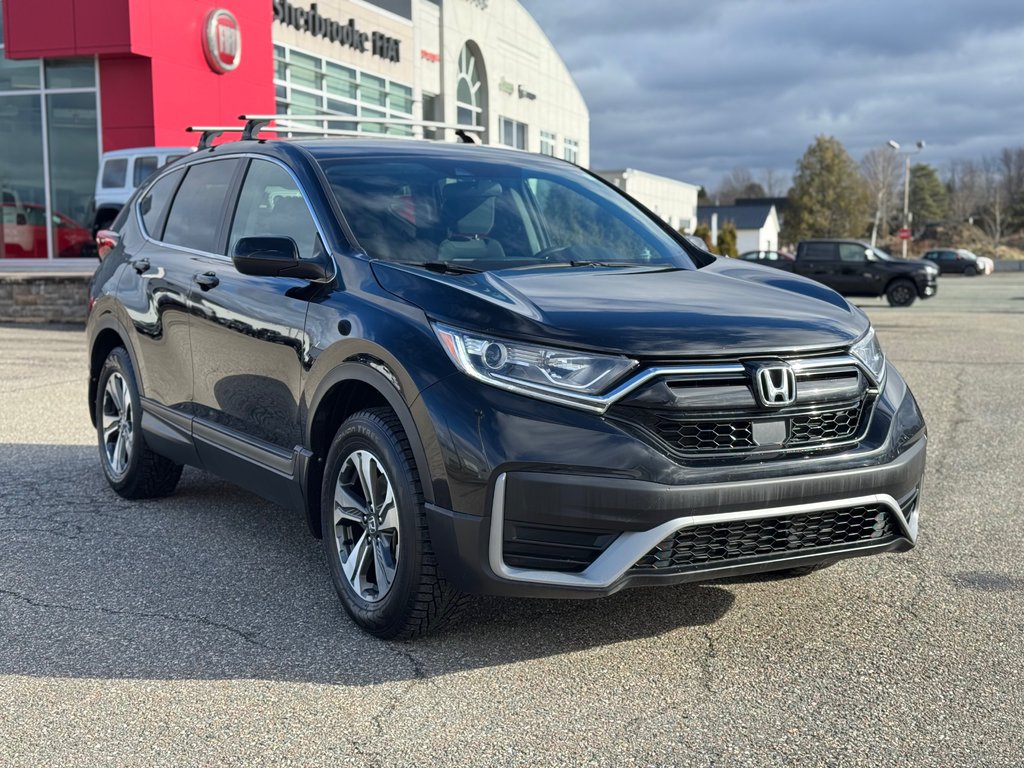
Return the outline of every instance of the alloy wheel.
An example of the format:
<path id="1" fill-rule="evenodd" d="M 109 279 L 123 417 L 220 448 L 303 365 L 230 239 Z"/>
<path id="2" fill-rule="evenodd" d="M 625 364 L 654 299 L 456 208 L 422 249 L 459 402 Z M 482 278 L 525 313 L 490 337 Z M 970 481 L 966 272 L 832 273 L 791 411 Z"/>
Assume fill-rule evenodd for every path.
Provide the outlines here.
<path id="1" fill-rule="evenodd" d="M 133 416 L 131 395 L 127 381 L 121 373 L 114 371 L 108 378 L 105 386 L 101 413 L 102 427 L 102 447 L 109 469 L 115 477 L 120 478 L 126 474 L 130 462 L 134 440 L 133 427 Z"/>
<path id="2" fill-rule="evenodd" d="M 399 554 L 399 520 L 397 504 L 393 486 L 380 460 L 369 451 L 356 449 L 346 457 L 341 466 L 334 494 L 334 537 L 343 575 L 358 596 L 368 602 L 378 602 L 387 595 L 396 577 Z"/>

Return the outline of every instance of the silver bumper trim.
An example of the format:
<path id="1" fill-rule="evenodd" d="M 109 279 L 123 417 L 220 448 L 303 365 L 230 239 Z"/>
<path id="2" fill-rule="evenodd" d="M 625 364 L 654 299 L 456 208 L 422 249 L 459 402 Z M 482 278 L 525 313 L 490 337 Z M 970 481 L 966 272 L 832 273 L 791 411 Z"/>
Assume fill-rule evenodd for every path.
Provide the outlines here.
<path id="1" fill-rule="evenodd" d="M 916 503 L 907 520 L 904 516 L 897 501 L 889 494 L 877 494 L 804 504 L 675 518 L 648 530 L 624 532 L 589 566 L 579 574 L 518 568 L 506 565 L 503 558 L 503 538 L 506 474 L 502 473 L 495 482 L 491 514 L 488 553 L 491 568 L 497 576 L 514 581 L 554 586 L 600 589 L 609 587 L 618 580 L 639 560 L 664 539 L 685 528 L 701 525 L 759 519 L 804 513 L 811 513 L 840 507 L 883 504 L 893 512 L 906 538 L 913 543 L 917 539 L 918 516 Z M 794 567 L 805 561 L 821 557 L 819 552 L 784 558 L 771 558 L 772 563 Z M 852 552 L 864 552 L 889 546 L 887 542 L 878 546 L 860 545 L 829 553 L 836 555 Z M 731 563 L 719 567 L 700 571 L 709 574 L 733 567 Z"/>

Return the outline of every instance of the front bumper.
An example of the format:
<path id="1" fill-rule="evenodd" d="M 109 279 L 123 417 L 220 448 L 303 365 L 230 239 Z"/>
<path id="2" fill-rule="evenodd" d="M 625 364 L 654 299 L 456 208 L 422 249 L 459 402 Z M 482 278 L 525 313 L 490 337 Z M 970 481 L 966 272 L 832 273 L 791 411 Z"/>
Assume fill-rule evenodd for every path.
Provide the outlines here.
<path id="1" fill-rule="evenodd" d="M 500 473 L 493 486 L 490 515 L 482 518 L 431 506 L 427 507 L 433 545 L 447 577 L 463 590 L 480 593 L 546 597 L 594 597 L 610 594 L 628 586 L 681 583 L 804 566 L 890 551 L 907 551 L 917 539 L 919 490 L 925 462 L 926 438 L 923 434 L 896 459 L 886 464 L 829 473 L 800 475 L 775 479 L 680 486 L 665 486 L 650 482 L 525 471 Z M 639 561 L 678 532 L 741 521 L 784 520 L 788 522 L 851 507 L 876 509 L 891 520 L 893 533 L 879 538 L 803 549 L 748 553 L 686 570 L 670 569 L 660 573 L 636 568 Z M 588 565 L 577 572 L 512 565 L 507 560 L 509 525 L 540 526 L 562 541 L 571 531 L 586 531 L 605 544 Z"/>

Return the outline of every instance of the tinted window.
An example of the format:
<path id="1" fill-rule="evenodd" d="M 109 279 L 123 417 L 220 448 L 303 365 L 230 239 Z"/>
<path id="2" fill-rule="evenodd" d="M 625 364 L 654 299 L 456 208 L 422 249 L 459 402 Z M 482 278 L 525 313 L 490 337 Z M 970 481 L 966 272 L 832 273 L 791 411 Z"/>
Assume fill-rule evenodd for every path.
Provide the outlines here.
<path id="1" fill-rule="evenodd" d="M 180 170 L 166 175 L 154 183 L 139 202 L 139 210 L 142 216 L 144 228 L 151 237 L 160 238 L 159 226 L 168 203 L 182 175 Z"/>
<path id="2" fill-rule="evenodd" d="M 155 156 L 145 156 L 137 157 L 134 162 L 133 173 L 133 185 L 137 187 L 144 183 L 155 171 L 158 166 L 157 157 Z"/>
<path id="3" fill-rule="evenodd" d="M 838 253 L 835 244 L 827 243 L 810 243 L 806 245 L 803 255 L 803 258 L 810 260 L 838 260 Z"/>
<path id="4" fill-rule="evenodd" d="M 841 260 L 845 262 L 861 263 L 866 260 L 866 250 L 864 246 L 856 244 L 839 244 L 839 255 Z"/>
<path id="5" fill-rule="evenodd" d="M 127 177 L 127 166 L 128 162 L 127 158 L 114 158 L 106 161 L 104 165 L 101 184 L 103 188 L 122 188 L 125 186 Z"/>
<path id="6" fill-rule="evenodd" d="M 682 248 L 654 222 L 612 189 L 573 169 L 520 166 L 510 160 L 502 162 L 423 157 L 411 159 L 398 158 L 323 160 L 322 165 L 336 197 L 359 242 L 371 257 L 397 261 L 442 261 L 480 270 L 591 262 L 688 268 L 692 265 Z"/>
<path id="7" fill-rule="evenodd" d="M 240 238 L 251 236 L 267 236 L 290 237 L 298 247 L 301 258 L 313 258 L 317 234 L 315 224 L 299 189 L 288 173 L 282 167 L 267 161 L 253 160 L 247 172 L 240 194 L 231 232 L 229 253 L 233 252 L 235 245 Z"/>
<path id="8" fill-rule="evenodd" d="M 164 230 L 163 240 L 171 244 L 211 253 L 223 253 L 218 237 L 223 217 L 226 198 L 233 177 L 241 160 L 230 159 L 201 163 L 190 166 L 174 198 Z"/>

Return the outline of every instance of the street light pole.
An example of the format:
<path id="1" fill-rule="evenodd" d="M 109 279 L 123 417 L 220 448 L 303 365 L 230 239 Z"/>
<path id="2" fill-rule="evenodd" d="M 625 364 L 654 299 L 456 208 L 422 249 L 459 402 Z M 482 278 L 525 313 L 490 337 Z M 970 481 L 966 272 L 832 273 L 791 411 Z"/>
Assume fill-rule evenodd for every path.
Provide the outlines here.
<path id="1" fill-rule="evenodd" d="M 900 144 L 894 140 L 889 140 L 888 145 L 896 152 L 905 156 L 904 202 L 903 219 L 903 228 L 910 230 L 909 194 L 910 157 L 922 151 L 925 146 L 925 142 L 921 140 L 916 141 L 916 149 L 900 151 Z M 909 238 L 902 238 L 902 257 L 906 260 L 908 253 L 908 244 Z"/>

